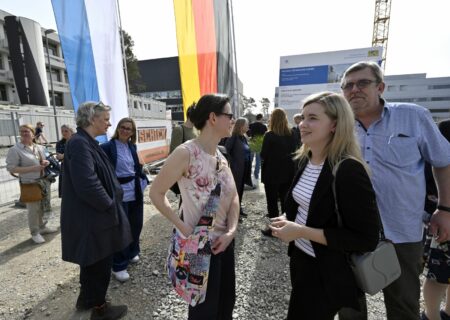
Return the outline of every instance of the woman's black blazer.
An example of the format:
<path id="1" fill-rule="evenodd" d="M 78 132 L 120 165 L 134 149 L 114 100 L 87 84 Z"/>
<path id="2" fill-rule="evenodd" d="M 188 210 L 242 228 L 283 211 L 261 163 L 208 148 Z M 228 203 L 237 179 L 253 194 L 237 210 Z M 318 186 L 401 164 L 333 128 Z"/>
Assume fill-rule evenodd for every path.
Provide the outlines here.
<path id="1" fill-rule="evenodd" d="M 315 252 L 321 276 L 326 284 L 325 289 L 331 301 L 335 301 L 341 305 L 353 306 L 358 293 L 353 275 L 347 260 L 346 252 L 363 252 L 372 251 L 376 248 L 379 238 L 380 227 L 375 193 L 368 175 L 362 164 L 352 159 L 347 159 L 340 164 L 336 176 L 336 191 L 338 203 L 338 207 L 342 217 L 343 226 L 339 228 L 335 207 L 334 196 L 332 190 L 333 174 L 329 163 L 327 159 L 319 176 L 311 198 L 306 226 L 323 229 L 327 242 L 327 246 L 315 242 L 311 242 Z M 298 205 L 293 199 L 292 192 L 306 166 L 305 160 L 300 166 L 286 199 L 286 211 L 288 220 L 295 221 Z M 291 254 L 295 242 L 290 242 L 288 254 Z"/>
<path id="2" fill-rule="evenodd" d="M 296 149 L 296 141 L 293 135 L 282 136 L 275 134 L 272 130 L 265 133 L 260 154 L 262 159 L 261 174 L 262 182 L 266 184 L 275 184 L 290 183 L 295 172 L 293 157 L 293 155 Z"/>

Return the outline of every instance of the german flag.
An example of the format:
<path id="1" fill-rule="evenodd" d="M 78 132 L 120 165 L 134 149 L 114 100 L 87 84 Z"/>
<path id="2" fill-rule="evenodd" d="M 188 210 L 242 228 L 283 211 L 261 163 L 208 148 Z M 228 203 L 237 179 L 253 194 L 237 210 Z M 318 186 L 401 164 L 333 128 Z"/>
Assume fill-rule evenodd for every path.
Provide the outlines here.
<path id="1" fill-rule="evenodd" d="M 202 95 L 210 93 L 223 93 L 232 98 L 234 86 L 233 49 L 231 26 L 231 18 L 228 4 L 228 0 L 174 0 L 174 6 L 181 82 L 184 112 L 193 102 L 197 102 Z"/>

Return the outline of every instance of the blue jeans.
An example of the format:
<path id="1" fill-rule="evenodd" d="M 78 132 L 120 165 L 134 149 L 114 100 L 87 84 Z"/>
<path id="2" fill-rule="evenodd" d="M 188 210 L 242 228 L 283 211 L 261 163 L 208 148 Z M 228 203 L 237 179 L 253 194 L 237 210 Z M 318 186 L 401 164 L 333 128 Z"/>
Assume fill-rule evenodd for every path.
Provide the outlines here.
<path id="1" fill-rule="evenodd" d="M 140 253 L 139 239 L 140 235 L 143 225 L 143 200 L 139 201 L 131 201 L 122 203 L 123 208 L 129 221 L 131 232 L 133 238 L 133 242 L 129 246 L 123 250 L 114 254 L 112 271 L 116 272 L 126 270 L 131 259 Z"/>
<path id="2" fill-rule="evenodd" d="M 261 164 L 261 158 L 260 153 L 253 153 L 252 151 L 251 156 L 251 163 L 253 163 L 253 159 L 256 155 L 256 158 L 254 172 L 254 177 L 255 179 L 259 179 L 260 170 Z"/>

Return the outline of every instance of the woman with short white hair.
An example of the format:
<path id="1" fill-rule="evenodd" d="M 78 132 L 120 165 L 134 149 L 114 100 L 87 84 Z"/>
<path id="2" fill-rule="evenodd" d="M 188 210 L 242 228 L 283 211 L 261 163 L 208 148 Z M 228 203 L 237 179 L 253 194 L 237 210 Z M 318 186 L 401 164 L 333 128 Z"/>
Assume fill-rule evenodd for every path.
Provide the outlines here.
<path id="1" fill-rule="evenodd" d="M 92 309 L 91 319 L 119 319 L 127 313 L 127 306 L 110 306 L 105 299 L 110 279 L 114 253 L 124 249 L 131 243 L 132 238 L 128 221 L 122 207 L 123 191 L 108 157 L 94 138 L 105 134 L 110 126 L 110 107 L 100 102 L 84 102 L 77 111 L 77 133 L 72 136 L 65 147 L 64 162 L 63 196 L 61 206 L 61 225 L 62 259 L 80 265 L 80 291 L 75 308 L 82 310 Z"/>

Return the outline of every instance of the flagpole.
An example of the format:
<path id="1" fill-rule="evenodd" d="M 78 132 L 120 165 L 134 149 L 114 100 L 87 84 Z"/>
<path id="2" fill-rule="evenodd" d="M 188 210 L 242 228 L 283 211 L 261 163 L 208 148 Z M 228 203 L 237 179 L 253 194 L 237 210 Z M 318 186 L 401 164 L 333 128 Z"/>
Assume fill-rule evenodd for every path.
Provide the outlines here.
<path id="1" fill-rule="evenodd" d="M 123 69 L 125 78 L 125 82 L 127 94 L 127 107 L 130 108 L 130 92 L 129 88 L 128 75 L 126 59 L 125 50 L 124 38 L 121 20 L 121 19 L 119 0 L 116 0 L 119 23 L 119 31 L 121 42 Z"/>
<path id="2" fill-rule="evenodd" d="M 234 89 L 234 96 L 233 98 L 236 112 L 236 116 L 240 116 L 239 96 L 238 79 L 237 67 L 236 48 L 235 36 L 234 23 L 234 18 L 232 0 L 229 0 L 229 7 L 231 19 L 231 23 L 232 41 L 233 50 L 234 80 L 235 84 Z"/>

